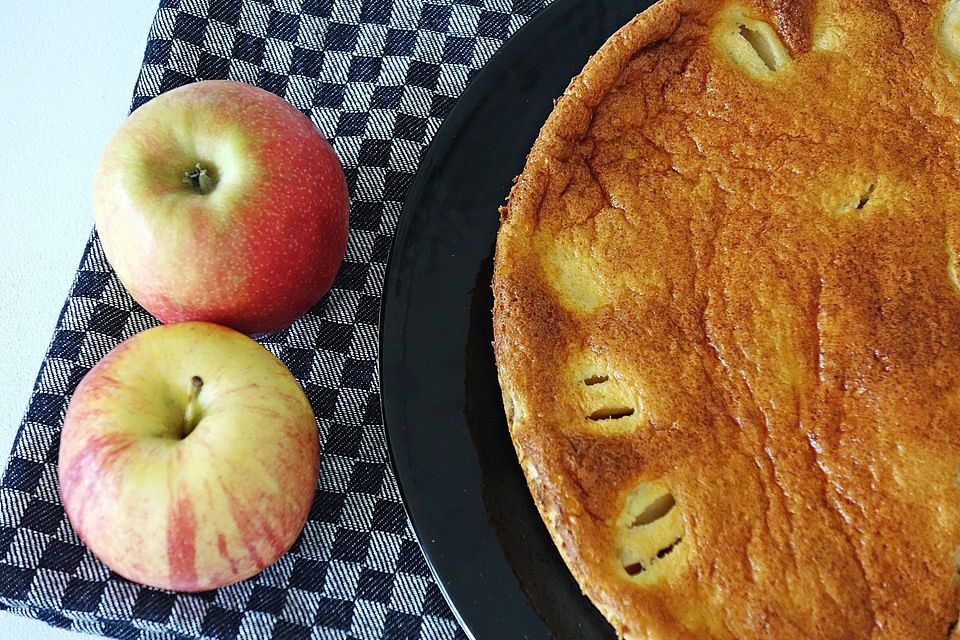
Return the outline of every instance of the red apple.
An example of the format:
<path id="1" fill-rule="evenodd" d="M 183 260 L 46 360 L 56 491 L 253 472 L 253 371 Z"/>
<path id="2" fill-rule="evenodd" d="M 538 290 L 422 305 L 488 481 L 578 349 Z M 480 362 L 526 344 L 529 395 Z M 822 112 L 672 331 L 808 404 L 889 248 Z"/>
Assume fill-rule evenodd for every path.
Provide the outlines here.
<path id="1" fill-rule="evenodd" d="M 91 369 L 78 386 L 70 402 L 63 427 L 59 456 L 60 491 L 68 518 L 90 550 L 115 572 L 138 583 L 180 591 L 208 590 L 248 578 L 277 560 L 296 541 L 308 514 L 318 478 L 318 435 L 311 407 L 297 381 L 278 359 L 248 336 L 211 323 L 179 323 L 149 329 L 120 344 Z"/>
<path id="2" fill-rule="evenodd" d="M 345 251 L 348 229 L 348 195 L 343 171 L 329 144 L 304 114 L 282 99 L 254 86 L 231 81 L 212 80 L 194 83 L 164 93 L 134 111 L 114 135 L 102 155 L 94 183 L 94 216 L 106 257 L 135 300 L 163 322 L 194 320 L 216 322 L 255 336 L 284 328 L 318 301 L 329 290 Z"/>

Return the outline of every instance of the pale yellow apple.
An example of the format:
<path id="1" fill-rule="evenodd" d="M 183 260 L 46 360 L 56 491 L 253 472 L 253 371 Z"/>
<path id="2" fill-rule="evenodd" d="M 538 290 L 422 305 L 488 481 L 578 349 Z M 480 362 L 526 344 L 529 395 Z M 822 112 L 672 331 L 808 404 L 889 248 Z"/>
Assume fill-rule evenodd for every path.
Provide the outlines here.
<path id="1" fill-rule="evenodd" d="M 59 459 L 60 488 L 68 518 L 93 553 L 118 574 L 142 584 L 182 591 L 207 590 L 248 578 L 277 560 L 296 540 L 308 514 L 317 482 L 318 434 L 309 402 L 294 377 L 279 360 L 251 338 L 218 325 L 197 322 L 166 325 L 144 331 L 117 346 L 84 377 L 69 404 L 62 435 Z"/>

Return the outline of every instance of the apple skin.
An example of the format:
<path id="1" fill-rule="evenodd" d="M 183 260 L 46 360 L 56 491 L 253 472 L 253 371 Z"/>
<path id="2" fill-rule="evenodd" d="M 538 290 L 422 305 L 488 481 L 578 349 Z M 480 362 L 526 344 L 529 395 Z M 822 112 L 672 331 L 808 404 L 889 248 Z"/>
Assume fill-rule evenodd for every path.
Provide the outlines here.
<path id="1" fill-rule="evenodd" d="M 132 113 L 113 136 L 101 156 L 93 187 L 94 218 L 106 257 L 134 299 L 163 323 L 196 320 L 218 323 L 254 336 L 285 328 L 317 302 L 329 290 L 344 254 L 347 240 L 349 199 L 343 170 L 329 143 L 300 111 L 276 95 L 248 84 L 224 80 L 209 80 L 186 85 L 161 94 Z M 215 186 L 205 194 L 183 180 L 199 164 L 213 175 Z"/>
<path id="2" fill-rule="evenodd" d="M 58 470 L 61 494 L 67 515 L 83 542 L 111 569 L 132 581 L 160 588 L 190 592 L 208 590 L 249 578 L 277 560 L 295 542 L 307 518 L 318 480 L 318 434 L 312 410 L 301 387 L 282 363 L 254 340 L 231 329 L 208 323 L 192 322 L 159 326 L 140 333 L 117 346 L 88 372 L 77 388 L 68 407 L 61 438 Z M 196 425 L 185 437 L 181 434 L 189 405 Z M 193 375 L 203 379 L 194 403 L 189 402 Z"/>

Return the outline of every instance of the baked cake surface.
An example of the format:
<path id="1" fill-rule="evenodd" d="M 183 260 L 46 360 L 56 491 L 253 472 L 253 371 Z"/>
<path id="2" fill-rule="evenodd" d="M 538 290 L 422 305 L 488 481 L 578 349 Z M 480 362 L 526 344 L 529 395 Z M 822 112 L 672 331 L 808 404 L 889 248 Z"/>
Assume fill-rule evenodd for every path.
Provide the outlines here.
<path id="1" fill-rule="evenodd" d="M 662 0 L 616 33 L 572 82 L 544 126 L 501 214 L 493 283 L 495 352 L 512 438 L 536 503 L 563 557 L 583 589 L 624 638 L 673 639 L 693 638 L 942 639 L 952 636 L 958 613 L 957 549 L 960 544 L 960 282 L 956 273 L 960 236 L 960 3 L 893 0 Z"/>

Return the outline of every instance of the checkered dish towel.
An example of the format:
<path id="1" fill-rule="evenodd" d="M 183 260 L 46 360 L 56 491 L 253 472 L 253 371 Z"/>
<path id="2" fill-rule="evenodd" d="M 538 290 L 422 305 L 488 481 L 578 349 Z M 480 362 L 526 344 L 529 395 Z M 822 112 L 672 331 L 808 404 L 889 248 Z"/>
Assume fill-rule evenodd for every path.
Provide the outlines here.
<path id="1" fill-rule="evenodd" d="M 351 196 L 350 233 L 345 259 L 330 294 L 287 330 L 265 337 L 261 342 L 287 365 L 302 384 L 318 419 L 321 454 L 318 490 L 305 529 L 291 551 L 257 577 L 220 590 L 197 594 L 179 594 L 133 584 L 108 570 L 82 544 L 65 517 L 59 496 L 56 467 L 60 428 L 70 396 L 83 375 L 118 342 L 158 323 L 132 301 L 109 267 L 95 234 L 90 238 L 44 363 L 0 485 L 0 607 L 60 627 L 118 638 L 442 639 L 466 637 L 451 615 L 411 533 L 389 464 L 379 399 L 377 322 L 387 257 L 404 196 L 428 142 L 474 74 L 511 33 L 546 4 L 545 0 L 280 0 L 163 0 L 153 23 L 133 101 L 134 109 L 163 91 L 200 79 L 227 78 L 257 85 L 278 94 L 303 111 L 330 140 L 345 169 Z"/>

